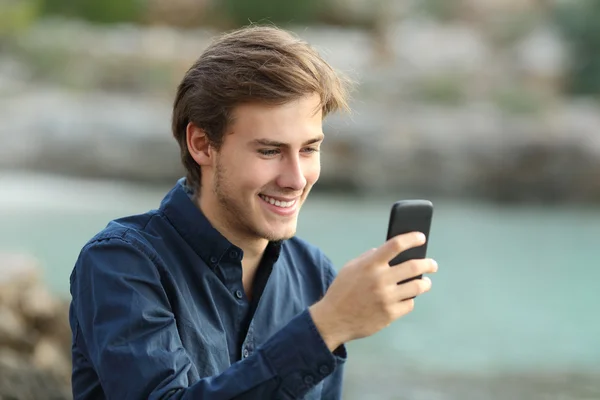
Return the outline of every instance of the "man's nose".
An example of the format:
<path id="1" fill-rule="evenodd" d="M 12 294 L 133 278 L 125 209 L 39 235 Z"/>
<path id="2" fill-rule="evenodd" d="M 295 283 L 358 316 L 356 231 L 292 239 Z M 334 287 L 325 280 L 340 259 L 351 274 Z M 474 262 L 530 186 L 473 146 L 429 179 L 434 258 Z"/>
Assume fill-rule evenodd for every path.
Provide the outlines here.
<path id="1" fill-rule="evenodd" d="M 307 181 L 304 173 L 302 161 L 298 155 L 287 157 L 282 166 L 282 170 L 278 181 L 278 185 L 283 188 L 299 191 L 303 190 L 305 188 Z"/>

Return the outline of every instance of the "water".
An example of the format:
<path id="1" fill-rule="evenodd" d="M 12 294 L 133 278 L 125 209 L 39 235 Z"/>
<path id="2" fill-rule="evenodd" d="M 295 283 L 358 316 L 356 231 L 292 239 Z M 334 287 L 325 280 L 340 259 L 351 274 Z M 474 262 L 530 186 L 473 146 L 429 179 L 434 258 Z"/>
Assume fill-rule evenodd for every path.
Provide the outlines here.
<path id="1" fill-rule="evenodd" d="M 429 250 L 441 267 L 433 277 L 433 291 L 417 299 L 415 311 L 374 336 L 348 344 L 350 358 L 347 365 L 346 399 L 486 399 L 548 398 L 583 399 L 600 398 L 600 248 L 597 244 L 600 233 L 600 209 L 523 207 L 505 208 L 482 203 L 433 200 L 435 207 Z M 43 262 L 47 281 L 54 292 L 67 297 L 69 274 L 81 246 L 111 218 L 155 208 L 169 187 L 148 187 L 102 182 L 79 181 L 43 176 L 25 176 L 0 174 L 0 251 L 19 251 L 33 254 Z M 298 234 L 321 247 L 339 267 L 364 251 L 381 244 L 385 237 L 390 206 L 402 194 L 387 198 L 361 199 L 316 195 L 309 199 L 302 212 Z"/>

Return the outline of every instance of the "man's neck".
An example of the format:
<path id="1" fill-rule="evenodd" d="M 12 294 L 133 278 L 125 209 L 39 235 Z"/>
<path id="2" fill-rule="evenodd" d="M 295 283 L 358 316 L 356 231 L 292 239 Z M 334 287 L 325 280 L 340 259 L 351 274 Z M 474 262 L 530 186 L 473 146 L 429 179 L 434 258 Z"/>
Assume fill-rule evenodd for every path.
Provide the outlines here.
<path id="1" fill-rule="evenodd" d="M 242 262 L 242 267 L 245 271 L 249 271 L 253 275 L 260 262 L 268 244 L 268 240 L 264 239 L 250 238 L 239 233 L 223 218 L 218 215 L 217 208 L 213 205 L 202 202 L 200 196 L 196 196 L 194 202 L 215 229 L 221 233 L 228 241 L 242 250 L 244 255 Z"/>

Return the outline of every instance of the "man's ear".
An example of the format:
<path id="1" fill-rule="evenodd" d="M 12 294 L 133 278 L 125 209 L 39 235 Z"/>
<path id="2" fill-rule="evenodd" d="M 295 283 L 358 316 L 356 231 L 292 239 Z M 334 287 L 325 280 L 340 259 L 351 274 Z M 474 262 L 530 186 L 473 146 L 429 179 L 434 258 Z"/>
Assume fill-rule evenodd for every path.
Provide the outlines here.
<path id="1" fill-rule="evenodd" d="M 186 139 L 188 151 L 197 164 L 201 166 L 210 166 L 214 161 L 214 153 L 207 136 L 204 130 L 198 127 L 190 121 L 186 128 Z"/>

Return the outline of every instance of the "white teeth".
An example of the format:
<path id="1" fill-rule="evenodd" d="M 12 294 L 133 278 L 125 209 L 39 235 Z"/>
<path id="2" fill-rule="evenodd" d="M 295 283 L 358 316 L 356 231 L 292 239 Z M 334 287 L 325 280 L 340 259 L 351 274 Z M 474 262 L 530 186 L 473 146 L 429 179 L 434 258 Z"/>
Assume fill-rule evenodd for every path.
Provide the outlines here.
<path id="1" fill-rule="evenodd" d="M 272 205 L 283 208 L 288 208 L 294 205 L 296 200 L 294 200 L 287 202 L 274 199 L 264 195 L 260 195 L 261 198 Z"/>

